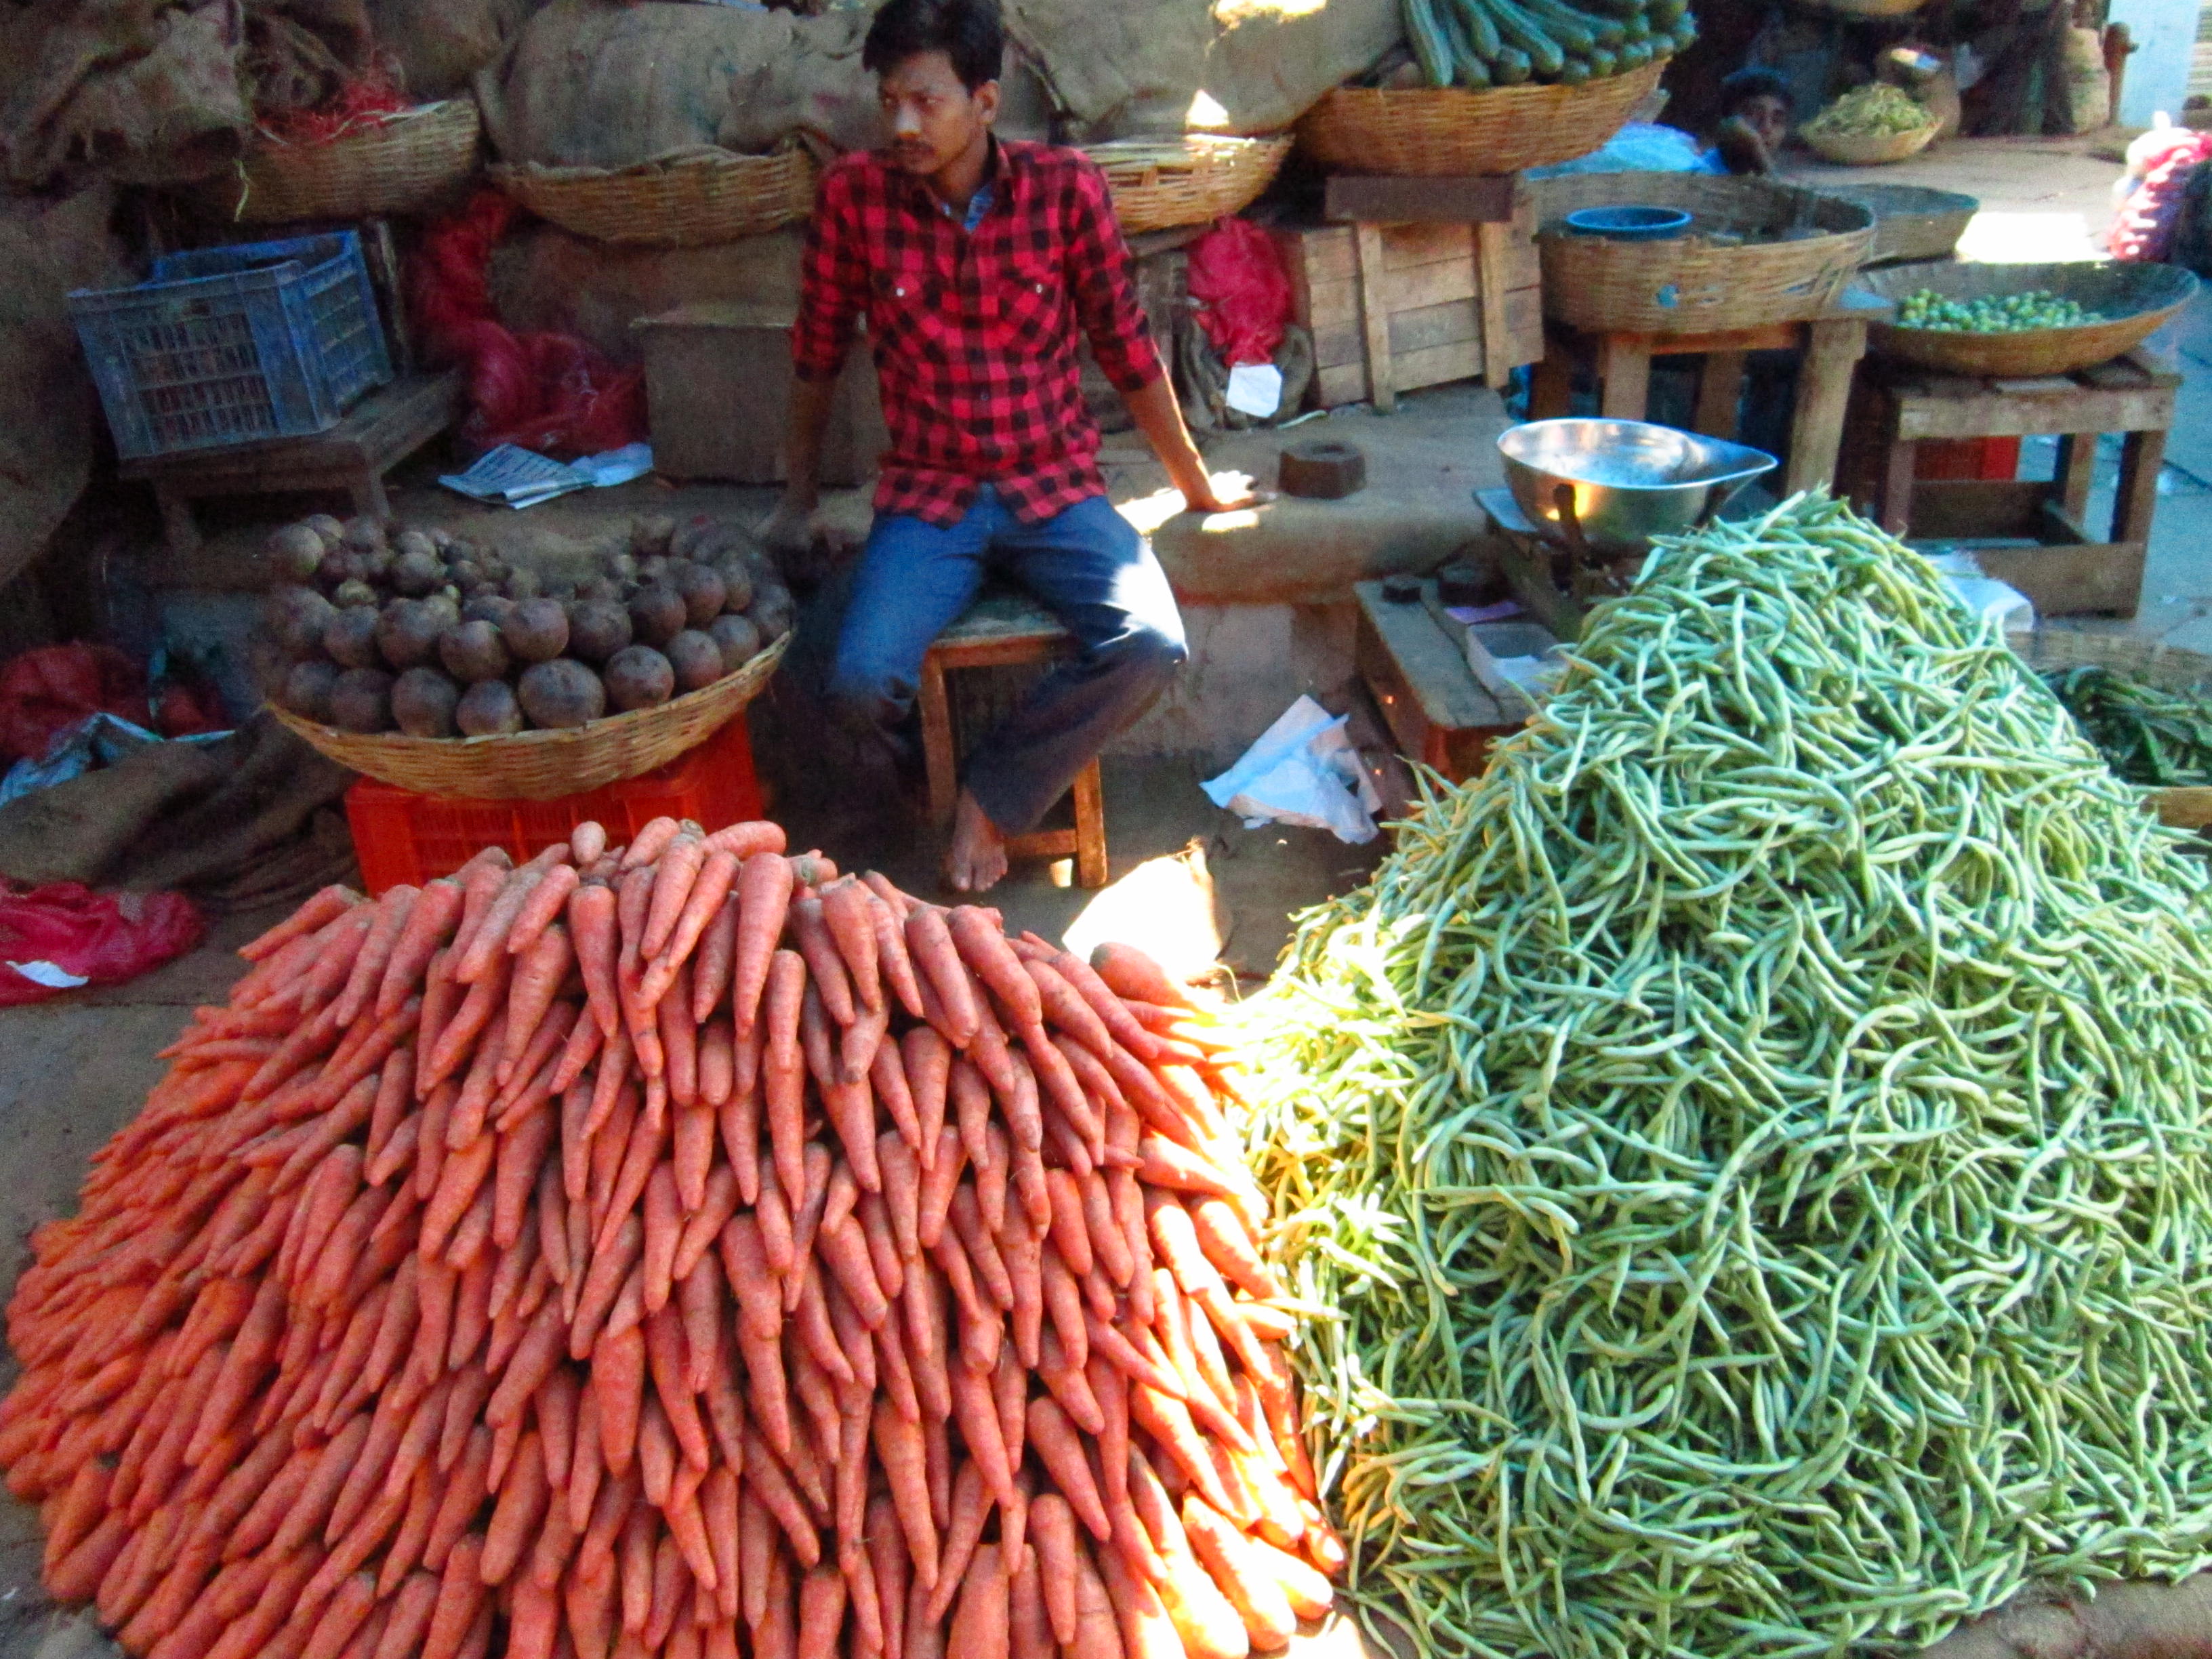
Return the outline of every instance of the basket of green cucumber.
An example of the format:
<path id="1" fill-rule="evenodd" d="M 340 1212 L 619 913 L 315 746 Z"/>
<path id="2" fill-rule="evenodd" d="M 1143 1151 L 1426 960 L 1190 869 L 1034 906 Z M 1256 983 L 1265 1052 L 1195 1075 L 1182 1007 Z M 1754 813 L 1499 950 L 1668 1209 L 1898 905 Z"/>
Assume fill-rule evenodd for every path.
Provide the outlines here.
<path id="1" fill-rule="evenodd" d="M 2197 278 L 2183 268 L 2154 264 L 2081 261 L 2051 264 L 1932 263 L 1895 266 L 1862 274 L 1862 285 L 1896 307 L 1894 319 L 1871 326 L 1869 349 L 1878 356 L 1952 374 L 2008 377 L 2060 374 L 2107 360 L 2130 349 L 2176 313 L 2197 290 Z"/>
<path id="2" fill-rule="evenodd" d="M 1665 60 L 1696 37 L 1686 0 L 1401 0 L 1408 40 L 1426 85 L 1410 88 L 1338 88 L 1325 96 L 1299 125 L 1299 143 L 1316 161 L 1336 171 L 1425 176 L 1501 173 L 1576 158 L 1601 147 L 1657 84 Z"/>
<path id="3" fill-rule="evenodd" d="M 1624 172 L 1561 174 L 1534 183 L 1545 315 L 1587 331 L 1703 333 L 1801 320 L 1819 315 L 1837 298 L 1872 246 L 1874 215 L 1862 204 L 1769 179 L 1694 173 Z M 1668 240 L 1638 240 L 1577 233 L 1566 216 L 1582 209 L 1632 205 L 1673 208 L 1691 215 L 1686 229 Z"/>

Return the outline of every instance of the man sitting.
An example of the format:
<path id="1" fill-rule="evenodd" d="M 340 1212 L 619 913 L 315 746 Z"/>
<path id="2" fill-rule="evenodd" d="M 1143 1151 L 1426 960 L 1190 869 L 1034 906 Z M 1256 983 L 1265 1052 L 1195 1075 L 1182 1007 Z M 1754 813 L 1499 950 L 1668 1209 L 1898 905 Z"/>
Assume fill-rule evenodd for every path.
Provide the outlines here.
<path id="1" fill-rule="evenodd" d="M 1095 458 L 1099 439 L 1079 393 L 1079 330 L 1192 510 L 1223 511 L 1251 500 L 1242 477 L 1210 478 L 1192 442 L 1134 295 L 1133 265 L 1103 173 L 1079 151 L 994 137 L 1004 37 L 995 0 L 888 0 L 868 30 L 862 62 L 877 75 L 888 142 L 877 151 L 845 156 L 824 174 L 809 234 L 794 349 L 788 489 L 766 532 L 779 551 L 805 545 L 815 533 L 817 461 L 835 385 L 859 319 L 866 315 L 890 441 L 831 673 L 831 707 L 857 732 L 888 737 L 910 711 L 925 652 L 994 572 L 1012 579 L 1052 611 L 1079 642 L 1079 655 L 1056 667 L 967 760 L 945 872 L 957 890 L 988 890 L 1006 873 L 1005 837 L 1029 831 L 1106 743 L 1152 706 L 1187 654 L 1181 621 L 1164 571 L 1139 536 L 1110 506 Z"/>

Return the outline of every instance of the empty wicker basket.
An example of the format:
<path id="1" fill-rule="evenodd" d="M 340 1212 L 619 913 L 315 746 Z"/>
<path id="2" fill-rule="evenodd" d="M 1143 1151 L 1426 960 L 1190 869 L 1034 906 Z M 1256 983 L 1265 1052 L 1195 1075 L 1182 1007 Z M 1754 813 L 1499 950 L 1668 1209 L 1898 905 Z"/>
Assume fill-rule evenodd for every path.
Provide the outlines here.
<path id="1" fill-rule="evenodd" d="M 2084 261 L 2049 264 L 1991 264 L 1946 262 L 1893 266 L 1863 275 L 1864 286 L 1883 300 L 1899 301 L 1923 288 L 1954 300 L 2044 290 L 2070 299 L 2105 320 L 2081 325 L 1999 333 L 1981 333 L 1913 328 L 1877 322 L 1869 331 L 1869 349 L 1876 355 L 1958 375 L 2029 376 L 2059 374 L 2107 360 L 2133 348 L 2179 310 L 2197 291 L 2197 279 L 2186 269 L 2160 264 Z"/>
<path id="2" fill-rule="evenodd" d="M 1534 185 L 1546 314 L 1585 330 L 1675 334 L 1708 332 L 1809 319 L 1829 308 L 1872 244 L 1874 216 L 1865 206 L 1828 195 L 1759 179 L 1681 173 L 1570 173 Z M 1689 228 L 1672 240 L 1637 241 L 1573 234 L 1562 222 L 1566 214 L 1584 208 L 1631 204 L 1677 208 L 1692 215 Z"/>
<path id="3" fill-rule="evenodd" d="M 1911 185 L 1854 184 L 1824 187 L 1824 192 L 1867 207 L 1875 215 L 1874 243 L 1866 260 L 1870 265 L 1904 260 L 1930 260 L 1948 258 L 1980 204 L 1977 198 L 1961 193 Z"/>
<path id="4" fill-rule="evenodd" d="M 708 145 L 690 148 L 623 169 L 512 165 L 492 168 L 493 180 L 532 212 L 576 234 L 617 245 L 666 248 L 713 246 L 770 230 L 807 216 L 812 206 L 817 170 L 809 151 L 795 142 L 768 155 L 744 155 Z"/>
<path id="5" fill-rule="evenodd" d="M 1114 141 L 1085 147 L 1104 172 L 1112 188 L 1115 212 L 1124 233 L 1132 234 L 1202 223 L 1239 212 L 1258 198 L 1275 178 L 1291 147 L 1290 137 L 1243 137 L 1191 134 L 1179 139 Z"/>
<path id="6" fill-rule="evenodd" d="M 1314 158 L 1335 171 L 1391 175 L 1440 176 L 1509 173 L 1583 156 L 1601 147 L 1623 125 L 1634 107 L 1656 86 L 1667 59 L 1576 86 L 1533 84 L 1481 90 L 1451 88 L 1396 89 L 1339 88 L 1329 92 L 1298 124 L 1298 143 Z"/>
<path id="7" fill-rule="evenodd" d="M 197 185 L 190 195 L 203 210 L 234 223 L 271 224 L 307 220 L 348 220 L 413 210 L 428 205 L 467 179 L 477 170 L 481 122 L 474 99 L 465 96 L 404 110 L 329 143 L 287 144 L 256 141 L 232 170 Z"/>

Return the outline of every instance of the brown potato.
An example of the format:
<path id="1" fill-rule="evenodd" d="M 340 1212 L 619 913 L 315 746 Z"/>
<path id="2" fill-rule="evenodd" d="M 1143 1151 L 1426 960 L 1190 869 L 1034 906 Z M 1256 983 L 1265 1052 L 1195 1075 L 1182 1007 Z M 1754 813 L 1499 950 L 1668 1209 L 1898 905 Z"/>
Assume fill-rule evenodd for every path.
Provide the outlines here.
<path id="1" fill-rule="evenodd" d="M 512 659 L 498 627 L 488 620 L 465 621 L 443 631 L 439 637 L 439 655 L 447 672 L 462 684 L 472 684 L 483 680 L 506 678 L 512 666 Z"/>
<path id="2" fill-rule="evenodd" d="M 754 623 L 743 616 L 726 614 L 714 619 L 707 631 L 720 649 L 724 673 L 734 672 L 759 651 L 762 642 L 760 634 Z"/>
<path id="3" fill-rule="evenodd" d="M 696 690 L 720 678 L 724 672 L 721 649 L 716 640 L 703 631 L 686 629 L 672 638 L 664 652 L 672 667 L 678 692 Z"/>
<path id="4" fill-rule="evenodd" d="M 318 658 L 294 663 L 283 678 L 281 698 L 283 707 L 306 718 L 325 725 L 331 722 L 331 698 L 341 671 L 332 663 Z"/>
<path id="5" fill-rule="evenodd" d="M 682 597 L 671 586 L 652 584 L 641 588 L 631 599 L 629 609 L 635 638 L 649 647 L 660 647 L 686 627 L 690 612 Z"/>
<path id="6" fill-rule="evenodd" d="M 601 716 L 605 711 L 606 692 L 599 675 L 580 662 L 562 658 L 535 664 L 524 672 L 517 685 L 517 699 L 532 725 L 548 729 L 570 729 Z"/>
<path id="7" fill-rule="evenodd" d="M 347 670 L 337 677 L 331 690 L 330 724 L 347 732 L 370 735 L 392 729 L 392 690 L 393 683 L 392 675 L 374 667 Z"/>
<path id="8" fill-rule="evenodd" d="M 317 574 L 327 550 L 320 536 L 306 524 L 290 524 L 272 532 L 265 544 L 265 550 L 280 572 L 289 580 L 309 580 Z"/>
<path id="9" fill-rule="evenodd" d="M 346 669 L 366 669 L 381 665 L 382 661 L 378 643 L 380 617 L 374 607 L 352 606 L 336 612 L 322 634 L 321 647 L 333 662 Z"/>
<path id="10" fill-rule="evenodd" d="M 634 635 L 629 611 L 610 599 L 580 599 L 568 608 L 568 652 L 574 656 L 586 662 L 603 663 L 630 643 Z"/>
<path id="11" fill-rule="evenodd" d="M 723 580 L 715 571 L 703 565 L 687 562 L 677 564 L 672 573 L 672 585 L 685 604 L 688 624 L 694 629 L 702 629 L 725 609 L 727 590 Z"/>
<path id="12" fill-rule="evenodd" d="M 377 629 L 377 643 L 385 660 L 397 672 L 428 664 L 437 650 L 439 637 L 448 621 L 439 610 L 423 601 L 401 599 L 384 606 Z"/>
<path id="13" fill-rule="evenodd" d="M 569 625 L 567 611 L 560 601 L 548 598 L 529 598 L 520 600 L 501 629 L 508 650 L 521 662 L 540 662 L 559 657 L 567 647 Z"/>
<path id="14" fill-rule="evenodd" d="M 320 593 L 305 586 L 289 586 L 279 589 L 270 598 L 265 612 L 270 634 L 288 654 L 295 658 L 307 657 L 320 651 L 323 631 L 337 613 L 335 606 Z"/>

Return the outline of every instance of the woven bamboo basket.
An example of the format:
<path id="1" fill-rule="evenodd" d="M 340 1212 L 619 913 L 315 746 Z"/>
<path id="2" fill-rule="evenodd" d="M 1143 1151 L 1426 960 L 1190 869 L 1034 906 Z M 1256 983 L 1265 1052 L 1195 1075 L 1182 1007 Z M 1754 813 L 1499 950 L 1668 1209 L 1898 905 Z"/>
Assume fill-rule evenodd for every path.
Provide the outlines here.
<path id="1" fill-rule="evenodd" d="M 495 182 L 532 212 L 574 234 L 615 245 L 667 248 L 714 246 L 768 231 L 807 216 L 812 207 L 817 170 L 810 152 L 795 142 L 768 155 L 743 155 L 711 146 L 691 147 L 623 169 L 507 165 L 491 169 Z"/>
<path id="2" fill-rule="evenodd" d="M 2099 666 L 2160 690 L 2199 696 L 2212 696 L 2212 656 L 2126 635 L 2080 632 L 2054 627 L 2011 634 L 2007 642 L 2030 668 L 2039 672 L 2084 665 Z M 2144 788 L 2148 805 L 2170 827 L 2198 830 L 2212 827 L 2212 787 Z"/>
<path id="3" fill-rule="evenodd" d="M 1909 185 L 1870 184 L 1827 186 L 1823 192 L 1866 206 L 1875 216 L 1874 242 L 1865 263 L 1874 264 L 1905 260 L 1948 259 L 1980 204 L 1977 198 L 1957 192 Z"/>
<path id="4" fill-rule="evenodd" d="M 367 735 L 345 732 L 305 719 L 272 702 L 273 716 L 331 760 L 382 781 L 427 795 L 473 799 L 546 800 L 584 792 L 665 766 L 704 741 L 740 713 L 772 677 L 790 641 L 788 633 L 730 675 L 655 708 L 610 715 L 572 730 L 532 731 L 506 736 L 436 739 L 390 733 Z"/>
<path id="5" fill-rule="evenodd" d="M 1683 173 L 1620 173 L 1561 175 L 1535 183 L 1545 313 L 1580 329 L 1629 332 L 1698 333 L 1805 319 L 1829 308 L 1873 243 L 1874 215 L 1858 203 L 1761 179 Z M 1669 240 L 1634 241 L 1573 234 L 1560 222 L 1572 210 L 1614 204 L 1680 208 L 1693 216 L 1686 233 Z"/>
<path id="6" fill-rule="evenodd" d="M 250 146 L 233 172 L 198 185 L 191 196 L 205 211 L 233 222 L 268 224 L 307 220 L 342 220 L 410 211 L 428 205 L 469 178 L 477 170 L 481 122 L 474 100 L 462 97 L 415 107 L 352 134 L 319 144 L 281 144 L 259 141 Z"/>
<path id="7" fill-rule="evenodd" d="M 1128 234 L 1206 222 L 1239 212 L 1257 198 L 1274 179 L 1291 148 L 1290 137 L 1238 137 L 1193 134 L 1178 140 L 1118 140 L 1086 147 L 1086 152 L 1107 174 L 1121 228 Z"/>
<path id="8" fill-rule="evenodd" d="M 1888 164 L 1906 160 L 1929 146 L 1941 128 L 1941 118 L 1932 115 L 1923 126 L 1900 134 L 1856 135 L 1830 133 L 1813 125 L 1800 130 L 1800 137 L 1822 159 L 1838 165 L 1860 166 Z"/>
<path id="9" fill-rule="evenodd" d="M 1320 162 L 1338 171 L 1395 175 L 1439 176 L 1507 173 L 1580 157 L 1600 148 L 1622 126 L 1635 106 L 1656 86 L 1667 59 L 1576 87 L 1534 84 L 1482 90 L 1455 88 L 1334 88 L 1300 121 L 1297 131 L 1301 148 Z"/>
<path id="10" fill-rule="evenodd" d="M 1869 349 L 1876 355 L 1948 373 L 1969 375 L 2012 377 L 2060 374 L 2107 360 L 2133 348 L 2185 306 L 2198 287 L 2197 276 L 2181 267 L 2151 264 L 2078 261 L 2053 264 L 1937 263 L 1893 266 L 1863 275 L 1863 284 L 1881 298 L 1897 301 L 1923 288 L 1949 298 L 1968 299 L 2040 289 L 2072 299 L 2089 311 L 2103 313 L 2106 320 L 2077 326 L 1989 334 L 1910 328 L 1877 322 L 1869 330 Z"/>
<path id="11" fill-rule="evenodd" d="M 1864 18 L 1887 18 L 1902 16 L 1920 9 L 1927 0 L 1809 0 L 1816 8 L 1848 16 Z"/>

